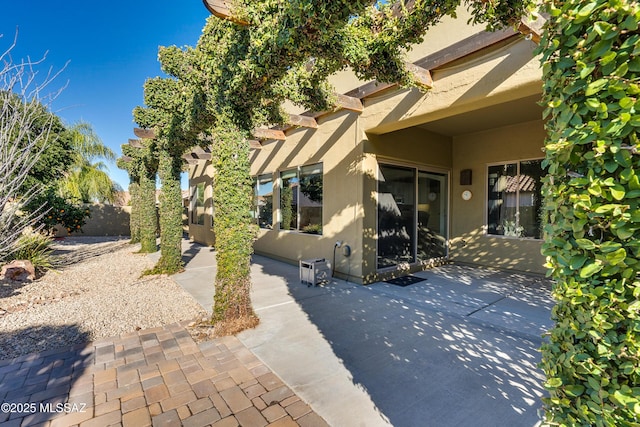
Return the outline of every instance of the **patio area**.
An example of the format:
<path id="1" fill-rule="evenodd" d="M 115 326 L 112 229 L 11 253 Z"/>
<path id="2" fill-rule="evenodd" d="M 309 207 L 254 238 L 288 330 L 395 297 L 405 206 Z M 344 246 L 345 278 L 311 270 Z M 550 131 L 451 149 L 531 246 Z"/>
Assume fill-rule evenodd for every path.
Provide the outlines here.
<path id="1" fill-rule="evenodd" d="M 550 297 L 550 283 L 542 277 L 460 265 L 448 265 L 413 275 L 426 279 L 404 288 L 381 282 L 366 286 L 335 279 L 316 288 L 300 283 L 298 267 L 254 255 L 252 269 L 254 306 L 262 321 L 257 328 L 239 334 L 237 338 L 331 425 L 458 426 L 463 425 L 486 426 L 506 425 L 530 427 L 540 424 L 543 375 L 537 366 L 543 333 L 551 327 L 550 312 L 553 302 Z M 213 249 L 185 242 L 187 271 L 173 277 L 207 309 L 211 309 L 215 263 Z"/>

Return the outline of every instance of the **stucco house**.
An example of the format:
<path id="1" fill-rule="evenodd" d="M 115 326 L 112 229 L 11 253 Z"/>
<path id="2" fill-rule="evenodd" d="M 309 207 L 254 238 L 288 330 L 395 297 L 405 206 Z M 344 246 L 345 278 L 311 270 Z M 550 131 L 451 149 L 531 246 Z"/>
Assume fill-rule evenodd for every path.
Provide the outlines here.
<path id="1" fill-rule="evenodd" d="M 457 19 L 448 18 L 428 32 L 424 42 L 407 53 L 408 60 L 419 70 L 428 70 L 431 89 L 425 92 L 358 80 L 346 70 L 332 79 L 343 107 L 335 112 L 306 113 L 291 107 L 292 119 L 304 125 L 270 130 L 251 150 L 251 173 L 255 177 L 256 203 L 255 219 L 260 228 L 254 247 L 256 253 L 293 263 L 309 258 L 335 259 L 335 275 L 362 284 L 401 275 L 448 261 L 538 273 L 544 272 L 541 244 L 540 216 L 543 146 L 545 135 L 540 100 L 542 88 L 540 62 L 534 55 L 535 43 L 531 38 L 511 29 L 490 34 L 468 23 L 469 13 L 460 9 Z M 188 235 L 195 241 L 213 245 L 212 172 L 208 150 L 198 150 L 185 156 L 190 161 L 191 211 Z"/>

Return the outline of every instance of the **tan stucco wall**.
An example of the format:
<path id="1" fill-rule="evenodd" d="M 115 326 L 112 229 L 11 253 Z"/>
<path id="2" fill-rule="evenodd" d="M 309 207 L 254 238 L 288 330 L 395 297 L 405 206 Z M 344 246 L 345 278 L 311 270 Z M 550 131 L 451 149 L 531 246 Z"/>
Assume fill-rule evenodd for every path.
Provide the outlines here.
<path id="1" fill-rule="evenodd" d="M 423 42 L 415 45 L 405 53 L 406 61 L 412 63 L 452 45 L 457 42 L 481 32 L 484 28 L 482 25 L 469 25 L 467 23 L 471 15 L 464 6 L 459 6 L 456 11 L 457 18 L 448 17 L 444 17 L 441 22 L 429 29 L 428 35 Z M 358 79 L 351 69 L 347 69 L 330 76 L 329 81 L 335 89 L 336 93 L 345 93 L 361 86 L 367 82 Z M 288 102 L 283 107 L 289 112 L 295 114 L 300 114 L 305 110 Z"/>
<path id="2" fill-rule="evenodd" d="M 213 168 L 210 161 L 205 161 L 189 167 L 190 199 L 188 224 L 189 238 L 194 241 L 211 246 L 215 244 L 215 237 L 213 231 L 211 214 L 213 203 L 212 192 L 213 194 L 212 184 Z M 200 225 L 192 223 L 192 214 L 194 191 L 195 186 L 200 182 L 205 182 L 205 212 L 204 225 Z"/>
<path id="3" fill-rule="evenodd" d="M 380 277 L 376 272 L 376 178 L 379 163 L 394 162 L 451 173 L 450 229 L 454 244 L 450 253 L 455 260 L 529 271 L 540 271 L 539 242 L 491 238 L 480 234 L 484 223 L 484 187 L 486 163 L 540 157 L 544 133 L 540 122 L 528 123 L 455 137 L 439 135 L 415 126 L 538 94 L 541 90 L 539 61 L 533 55 L 534 43 L 514 38 L 458 63 L 433 71 L 434 88 L 425 93 L 415 90 L 389 90 L 363 100 L 364 111 L 359 114 L 343 110 L 320 118 L 318 129 L 300 129 L 288 131 L 286 141 L 265 141 L 262 149 L 251 152 L 251 174 L 255 176 L 272 173 L 276 185 L 279 171 L 322 162 L 324 172 L 323 235 L 315 235 L 277 229 L 279 192 L 274 185 L 274 229 L 259 231 L 254 247 L 256 252 L 293 263 L 306 258 L 323 258 L 331 260 L 335 242 L 339 240 L 352 247 L 352 255 L 346 258 L 337 250 L 336 269 L 338 275 L 352 280 L 369 282 Z M 428 43 L 411 53 L 417 59 L 477 32 L 477 28 L 466 27 L 466 19 L 461 18 L 441 33 L 436 44 L 430 48 Z M 460 201 L 459 170 L 472 168 L 474 198 L 465 205 Z M 190 238 L 204 243 L 213 244 L 213 234 L 210 227 L 190 224 Z M 210 190 L 211 167 L 208 161 L 205 168 L 201 165 L 190 168 L 191 185 L 206 179 Z M 364 82 L 351 82 L 345 73 L 338 87 L 340 92 L 359 86 Z"/>
<path id="4" fill-rule="evenodd" d="M 451 260 L 538 273 L 546 271 L 543 267 L 544 259 L 540 253 L 541 240 L 487 236 L 484 229 L 486 223 L 487 165 L 493 163 L 543 158 L 544 154 L 542 150 L 545 134 L 542 120 L 508 126 L 493 130 L 456 137 L 453 141 L 453 162 L 454 166 L 452 175 L 450 256 Z M 472 185 L 461 186 L 459 178 L 461 169 L 472 169 Z M 465 190 L 470 190 L 474 196 L 468 201 L 464 201 L 460 194 Z"/>
<path id="5" fill-rule="evenodd" d="M 87 206 L 90 210 L 91 216 L 83 227 L 81 233 L 72 233 L 72 235 L 103 236 L 130 236 L 130 221 L 131 206 L 116 206 L 100 204 L 92 204 Z M 62 237 L 68 235 L 67 230 L 57 225 L 54 235 Z"/>
<path id="6" fill-rule="evenodd" d="M 370 134 L 382 134 L 422 124 L 537 94 L 541 92 L 541 72 L 538 59 L 533 56 L 534 43 L 518 38 L 506 44 L 501 44 L 490 49 L 484 54 L 457 65 L 433 71 L 434 87 L 424 94 L 416 89 L 392 91 L 365 99 L 365 109 L 362 115 L 362 126 Z"/>
<path id="7" fill-rule="evenodd" d="M 353 281 L 361 276 L 362 238 L 361 232 L 363 212 L 362 207 L 362 150 L 358 143 L 361 132 L 358 125 L 358 114 L 346 111 L 341 111 L 320 121 L 319 129 L 300 129 L 288 134 L 286 141 L 271 141 L 264 144 L 262 149 L 253 151 L 252 156 L 252 176 L 273 173 L 274 181 L 279 177 L 279 172 L 295 167 L 314 164 L 322 162 L 324 175 L 323 186 L 323 235 L 315 235 L 292 231 L 280 231 L 277 226 L 279 192 L 276 185 L 274 192 L 274 230 L 261 229 L 255 242 L 254 248 L 257 254 L 264 254 L 290 262 L 297 263 L 299 259 L 318 258 L 332 259 L 335 242 L 339 240 L 351 247 L 352 251 L 350 258 L 344 257 L 340 249 L 336 253 L 336 273 Z"/>

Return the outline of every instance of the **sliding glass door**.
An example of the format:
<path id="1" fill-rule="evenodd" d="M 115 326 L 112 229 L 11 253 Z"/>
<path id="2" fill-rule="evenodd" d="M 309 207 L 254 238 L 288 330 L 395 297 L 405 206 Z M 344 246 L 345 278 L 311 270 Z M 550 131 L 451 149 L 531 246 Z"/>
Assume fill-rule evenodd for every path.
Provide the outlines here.
<path id="1" fill-rule="evenodd" d="M 447 174 L 422 171 L 415 168 L 379 164 L 377 220 L 377 268 L 382 269 L 396 266 L 402 263 L 412 263 L 446 256 L 448 221 L 448 178 Z"/>

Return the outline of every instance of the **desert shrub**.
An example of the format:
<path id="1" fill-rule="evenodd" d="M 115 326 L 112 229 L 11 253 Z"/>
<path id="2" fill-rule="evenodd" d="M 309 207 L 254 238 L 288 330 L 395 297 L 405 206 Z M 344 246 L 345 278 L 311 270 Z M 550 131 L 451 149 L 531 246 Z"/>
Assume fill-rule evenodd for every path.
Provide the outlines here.
<path id="1" fill-rule="evenodd" d="M 82 232 L 82 228 L 90 216 L 90 210 L 85 206 L 73 202 L 57 194 L 54 189 L 50 188 L 35 198 L 25 206 L 25 211 L 35 211 L 43 208 L 46 212 L 34 226 L 43 229 L 45 232 L 52 233 L 55 226 L 59 225 L 65 229 L 69 233 L 78 232 Z"/>
<path id="2" fill-rule="evenodd" d="M 7 260 L 27 260 L 31 262 L 35 268 L 37 272 L 41 273 L 53 267 L 54 258 L 52 245 L 53 241 L 52 237 L 33 231 L 25 231 L 17 241 L 18 249 L 9 256 Z"/>

